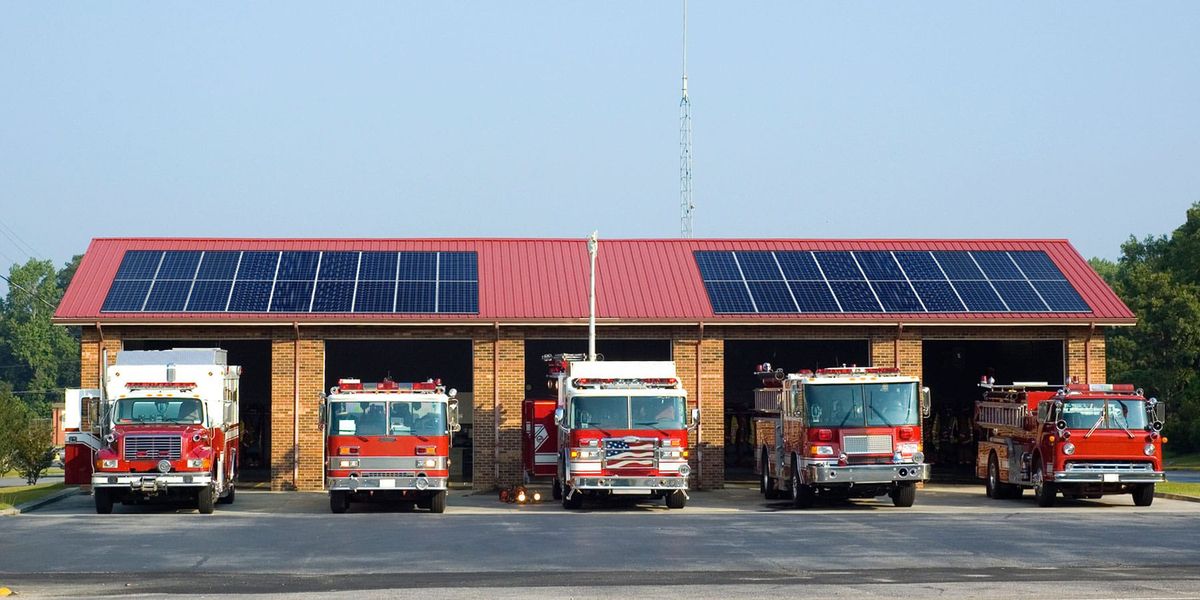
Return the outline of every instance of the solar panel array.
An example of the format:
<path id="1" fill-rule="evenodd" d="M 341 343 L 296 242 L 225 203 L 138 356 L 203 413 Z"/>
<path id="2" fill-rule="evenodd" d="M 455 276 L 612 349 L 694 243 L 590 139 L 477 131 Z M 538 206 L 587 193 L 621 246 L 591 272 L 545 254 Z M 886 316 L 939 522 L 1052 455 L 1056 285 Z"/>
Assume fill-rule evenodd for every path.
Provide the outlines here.
<path id="1" fill-rule="evenodd" d="M 153 251 L 127 250 L 101 309 L 105 312 L 354 313 L 478 313 L 478 269 L 476 252 L 278 251 Z"/>
<path id="2" fill-rule="evenodd" d="M 1091 312 L 1090 308 L 1044 251 L 695 251 L 695 258 L 715 314 L 761 313 L 824 313 Z"/>

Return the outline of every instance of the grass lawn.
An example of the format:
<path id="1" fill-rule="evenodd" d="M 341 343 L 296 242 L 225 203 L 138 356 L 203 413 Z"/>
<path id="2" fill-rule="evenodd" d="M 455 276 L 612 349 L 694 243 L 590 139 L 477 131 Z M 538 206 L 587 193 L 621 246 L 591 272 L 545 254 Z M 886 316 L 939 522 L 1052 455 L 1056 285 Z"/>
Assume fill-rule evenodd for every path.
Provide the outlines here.
<path id="1" fill-rule="evenodd" d="M 0 509 L 4 509 L 11 508 L 16 505 L 40 498 L 49 494 L 56 492 L 64 487 L 60 481 L 53 483 L 42 483 L 32 486 L 17 486 L 0 488 Z"/>
<path id="2" fill-rule="evenodd" d="M 1189 483 L 1168 482 L 1156 484 L 1155 491 L 1160 492 L 1191 496 L 1196 497 L 1200 497 L 1200 483 Z"/>
<path id="3" fill-rule="evenodd" d="M 1179 454 L 1167 453 L 1165 457 L 1165 464 L 1166 468 L 1200 468 L 1200 453 Z"/>

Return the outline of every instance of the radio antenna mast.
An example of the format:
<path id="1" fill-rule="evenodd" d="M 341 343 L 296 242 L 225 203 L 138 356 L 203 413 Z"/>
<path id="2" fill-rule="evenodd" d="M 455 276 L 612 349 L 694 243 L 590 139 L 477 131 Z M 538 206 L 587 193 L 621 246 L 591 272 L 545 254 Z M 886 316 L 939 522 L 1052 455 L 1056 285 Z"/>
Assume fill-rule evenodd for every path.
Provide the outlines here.
<path id="1" fill-rule="evenodd" d="M 692 218 L 694 209 L 693 196 L 692 165 L 692 125 L 687 83 L 687 0 L 683 0 L 683 29 L 682 94 L 680 102 L 680 198 L 681 220 L 681 238 L 692 238 Z"/>

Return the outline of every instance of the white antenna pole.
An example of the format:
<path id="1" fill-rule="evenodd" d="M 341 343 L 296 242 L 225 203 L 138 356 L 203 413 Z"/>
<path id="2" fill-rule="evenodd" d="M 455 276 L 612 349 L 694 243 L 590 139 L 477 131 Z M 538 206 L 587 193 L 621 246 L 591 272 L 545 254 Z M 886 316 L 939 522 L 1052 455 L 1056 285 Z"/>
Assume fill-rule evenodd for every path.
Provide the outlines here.
<path id="1" fill-rule="evenodd" d="M 595 285 L 596 283 L 596 261 L 598 250 L 598 232 L 594 231 L 588 239 L 588 250 L 590 257 L 590 280 L 589 303 L 589 326 L 588 349 L 588 361 L 595 361 L 597 357 L 595 345 L 596 341 L 595 325 L 596 313 Z"/>
<path id="2" fill-rule="evenodd" d="M 681 219 L 681 238 L 692 238 L 692 216 L 694 208 L 692 174 L 692 125 L 690 111 L 690 102 L 687 85 L 687 1 L 683 0 L 683 53 L 682 94 L 680 102 L 680 197 Z"/>

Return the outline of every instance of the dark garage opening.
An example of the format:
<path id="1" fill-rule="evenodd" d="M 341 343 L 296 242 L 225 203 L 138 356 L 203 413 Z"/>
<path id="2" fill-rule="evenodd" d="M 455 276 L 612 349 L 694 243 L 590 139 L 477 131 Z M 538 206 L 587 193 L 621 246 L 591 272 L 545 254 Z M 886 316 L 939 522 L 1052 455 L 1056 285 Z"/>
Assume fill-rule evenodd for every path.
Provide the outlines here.
<path id="1" fill-rule="evenodd" d="M 266 482 L 270 480 L 271 404 L 271 342 L 267 340 L 123 340 L 123 350 L 165 350 L 173 348 L 221 348 L 226 350 L 229 363 L 243 368 L 239 384 L 240 438 L 240 465 L 237 476 L 239 482 Z"/>
<path id="2" fill-rule="evenodd" d="M 769 361 L 773 368 L 782 368 L 789 373 L 801 370 L 844 365 L 869 366 L 869 345 L 867 340 L 726 340 L 724 355 L 725 437 L 726 481 L 754 480 L 753 390 L 761 385 L 754 373 L 756 366 Z"/>
<path id="3" fill-rule="evenodd" d="M 547 387 L 547 367 L 542 358 L 544 354 L 559 354 L 563 353 L 586 354 L 588 344 L 586 339 L 527 339 L 525 343 L 525 382 L 526 398 L 547 398 L 556 396 Z M 666 339 L 597 339 L 596 351 L 604 360 L 625 361 L 672 361 L 672 352 L 671 341 Z"/>
<path id="4" fill-rule="evenodd" d="M 382 381 L 386 376 L 397 382 L 412 382 L 440 379 L 446 387 L 457 389 L 461 431 L 454 435 L 451 452 L 451 480 L 457 482 L 470 481 L 472 472 L 473 386 L 471 340 L 440 340 L 327 340 L 325 348 L 325 391 L 329 390 L 340 378 L 356 378 L 367 383 Z"/>
<path id="5" fill-rule="evenodd" d="M 938 480 L 974 481 L 976 442 L 972 426 L 974 402 L 981 397 L 982 391 L 978 386 L 983 375 L 994 377 L 996 383 L 1008 384 L 1015 381 L 1044 382 L 1055 385 L 1064 383 L 1064 343 L 1060 340 L 924 340 L 923 344 L 923 385 L 931 389 L 932 413 L 924 424 L 924 450 L 928 461 L 933 464 L 933 477 Z"/>

